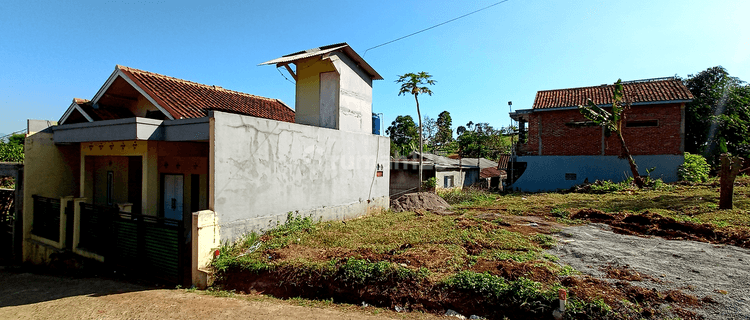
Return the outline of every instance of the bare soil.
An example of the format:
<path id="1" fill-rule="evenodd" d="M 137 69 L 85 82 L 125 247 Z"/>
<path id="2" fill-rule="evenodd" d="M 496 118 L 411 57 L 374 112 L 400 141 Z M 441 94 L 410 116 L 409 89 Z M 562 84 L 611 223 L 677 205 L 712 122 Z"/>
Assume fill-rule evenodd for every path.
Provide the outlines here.
<path id="1" fill-rule="evenodd" d="M 613 231 L 620 234 L 658 236 L 667 239 L 701 241 L 699 242 L 729 244 L 744 248 L 750 248 L 750 231 L 744 230 L 718 230 L 709 224 L 701 224 L 684 221 L 680 221 L 654 213 L 648 212 L 636 215 L 628 215 L 620 213 L 607 213 L 594 209 L 583 209 L 573 214 L 570 218 L 579 219 L 584 219 L 592 222 L 609 224 Z"/>
<path id="2" fill-rule="evenodd" d="M 453 214 L 450 210 L 451 206 L 442 198 L 435 193 L 425 192 L 413 193 L 405 194 L 391 200 L 391 209 L 395 212 L 412 211 L 417 213 L 427 211 L 437 214 Z"/>
<path id="3" fill-rule="evenodd" d="M 26 273 L 9 272 L 0 270 L 1 285 L 0 290 L 0 319 L 48 319 L 52 320 L 75 319 L 262 319 L 321 319 L 330 320 L 357 319 L 437 319 L 437 317 L 426 314 L 406 314 L 369 307 L 345 305 L 329 305 L 322 308 L 294 305 L 294 302 L 254 296 L 215 297 L 185 290 L 161 288 L 113 280 L 92 277 L 76 278 Z"/>

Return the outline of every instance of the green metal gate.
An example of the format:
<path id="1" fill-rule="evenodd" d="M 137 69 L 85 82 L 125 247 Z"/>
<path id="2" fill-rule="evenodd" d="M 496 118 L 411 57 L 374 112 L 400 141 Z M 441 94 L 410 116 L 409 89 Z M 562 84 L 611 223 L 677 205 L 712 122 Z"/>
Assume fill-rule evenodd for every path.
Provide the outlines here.
<path id="1" fill-rule="evenodd" d="M 106 263 L 118 267 L 127 269 L 145 278 L 161 279 L 176 284 L 182 283 L 185 261 L 183 253 L 185 241 L 184 232 L 184 224 L 182 220 L 170 219 L 131 213 L 119 212 L 115 209 L 81 203 L 81 222 L 80 247 L 103 256 Z"/>

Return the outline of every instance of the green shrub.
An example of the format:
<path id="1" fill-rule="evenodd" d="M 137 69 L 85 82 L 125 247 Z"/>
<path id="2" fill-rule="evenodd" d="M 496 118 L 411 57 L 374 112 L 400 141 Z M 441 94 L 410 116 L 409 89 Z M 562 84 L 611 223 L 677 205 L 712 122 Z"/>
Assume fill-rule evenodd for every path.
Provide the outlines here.
<path id="1" fill-rule="evenodd" d="M 686 152 L 684 154 L 685 159 L 683 164 L 679 166 L 678 172 L 678 176 L 679 180 L 683 181 L 698 182 L 706 182 L 709 176 L 710 166 L 707 162 L 705 158 L 700 155 L 691 154 Z"/>
<path id="2" fill-rule="evenodd" d="M 384 282 L 390 280 L 402 281 L 407 280 L 414 280 L 421 279 L 427 276 L 429 272 L 425 267 L 415 271 L 405 268 L 386 261 L 373 262 L 363 259 L 349 258 L 344 263 L 339 266 L 339 280 L 346 282 L 358 284 L 365 284 L 375 282 Z"/>
<path id="3" fill-rule="evenodd" d="M 548 302 L 556 297 L 558 287 L 554 287 L 543 291 L 541 283 L 522 277 L 514 281 L 508 281 L 501 277 L 487 273 L 479 273 L 468 271 L 462 271 L 444 281 L 444 285 L 450 289 L 459 290 L 471 291 L 495 301 L 505 301 L 509 300 L 519 303 L 525 304 L 529 302 L 536 301 Z"/>
<path id="4" fill-rule="evenodd" d="M 422 182 L 422 189 L 425 190 L 434 190 L 436 187 L 437 183 L 436 182 L 436 178 L 434 177 L 432 177 Z"/>
<path id="5" fill-rule="evenodd" d="M 496 198 L 494 194 L 483 190 L 472 188 L 464 188 L 462 189 L 455 188 L 451 189 L 439 189 L 436 193 L 451 205 L 458 204 L 463 204 L 467 205 L 484 203 L 494 201 Z"/>
<path id="6" fill-rule="evenodd" d="M 629 185 L 630 180 L 626 180 L 622 182 L 618 183 L 613 182 L 610 180 L 599 180 L 592 184 L 590 189 L 592 193 L 606 193 L 610 192 L 621 191 Z"/>
<path id="7" fill-rule="evenodd" d="M 0 142 L 0 162 L 24 162 L 24 145 L 16 145 L 4 143 Z"/>

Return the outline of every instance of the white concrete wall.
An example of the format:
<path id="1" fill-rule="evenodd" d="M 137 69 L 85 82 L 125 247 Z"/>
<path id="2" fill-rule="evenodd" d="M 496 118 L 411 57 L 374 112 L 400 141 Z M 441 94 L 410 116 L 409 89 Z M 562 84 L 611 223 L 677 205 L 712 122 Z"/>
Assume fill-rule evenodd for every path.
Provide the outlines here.
<path id="1" fill-rule="evenodd" d="M 364 214 L 372 207 L 388 208 L 389 204 L 389 138 L 365 133 L 355 133 L 276 121 L 214 111 L 214 116 L 212 185 L 213 199 L 212 209 L 216 212 L 223 240 L 232 239 L 246 232 L 267 229 L 285 221 L 288 212 L 298 212 L 303 215 L 312 215 L 314 219 L 330 220 L 351 218 Z M 382 164 L 383 177 L 376 177 L 376 164 Z"/>
<path id="2" fill-rule="evenodd" d="M 342 52 L 334 52 L 330 58 L 340 75 L 339 102 L 339 108 L 338 121 L 340 130 L 345 131 L 367 133 L 372 133 L 372 81 L 370 77 L 350 59 Z"/>
<path id="3" fill-rule="evenodd" d="M 628 162 L 615 156 L 524 156 L 516 158 L 518 162 L 527 162 L 527 168 L 518 180 L 510 187 L 515 190 L 530 191 L 550 191 L 560 189 L 568 189 L 576 185 L 582 184 L 587 178 L 590 183 L 596 180 L 611 180 L 615 182 L 620 182 L 632 176 Z M 639 169 L 640 175 L 645 176 L 647 169 L 656 168 L 650 175 L 654 179 L 660 178 L 665 182 L 673 182 L 677 180 L 677 169 L 684 161 L 684 155 L 640 155 L 633 157 Z M 576 173 L 576 180 L 565 180 L 565 173 Z"/>

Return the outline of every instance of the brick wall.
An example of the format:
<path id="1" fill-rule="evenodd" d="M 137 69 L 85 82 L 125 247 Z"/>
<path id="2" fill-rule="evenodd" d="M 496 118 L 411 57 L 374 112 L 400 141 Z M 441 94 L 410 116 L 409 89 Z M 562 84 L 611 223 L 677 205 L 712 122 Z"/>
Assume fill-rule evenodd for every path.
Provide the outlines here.
<path id="1" fill-rule="evenodd" d="M 604 138 L 604 146 L 602 146 L 603 129 L 598 126 L 580 126 L 587 121 L 576 108 L 571 110 L 543 111 L 535 112 L 529 115 L 528 132 L 528 138 L 526 143 L 522 145 L 519 153 L 523 155 L 539 155 L 540 141 L 541 136 L 541 155 L 602 155 L 602 147 L 605 155 L 619 155 L 621 148 L 619 140 L 614 134 Z M 680 154 L 681 140 L 680 128 L 681 122 L 681 104 L 635 106 L 626 113 L 626 121 L 656 121 L 656 127 L 623 127 L 623 136 L 632 154 L 637 155 Z"/>

